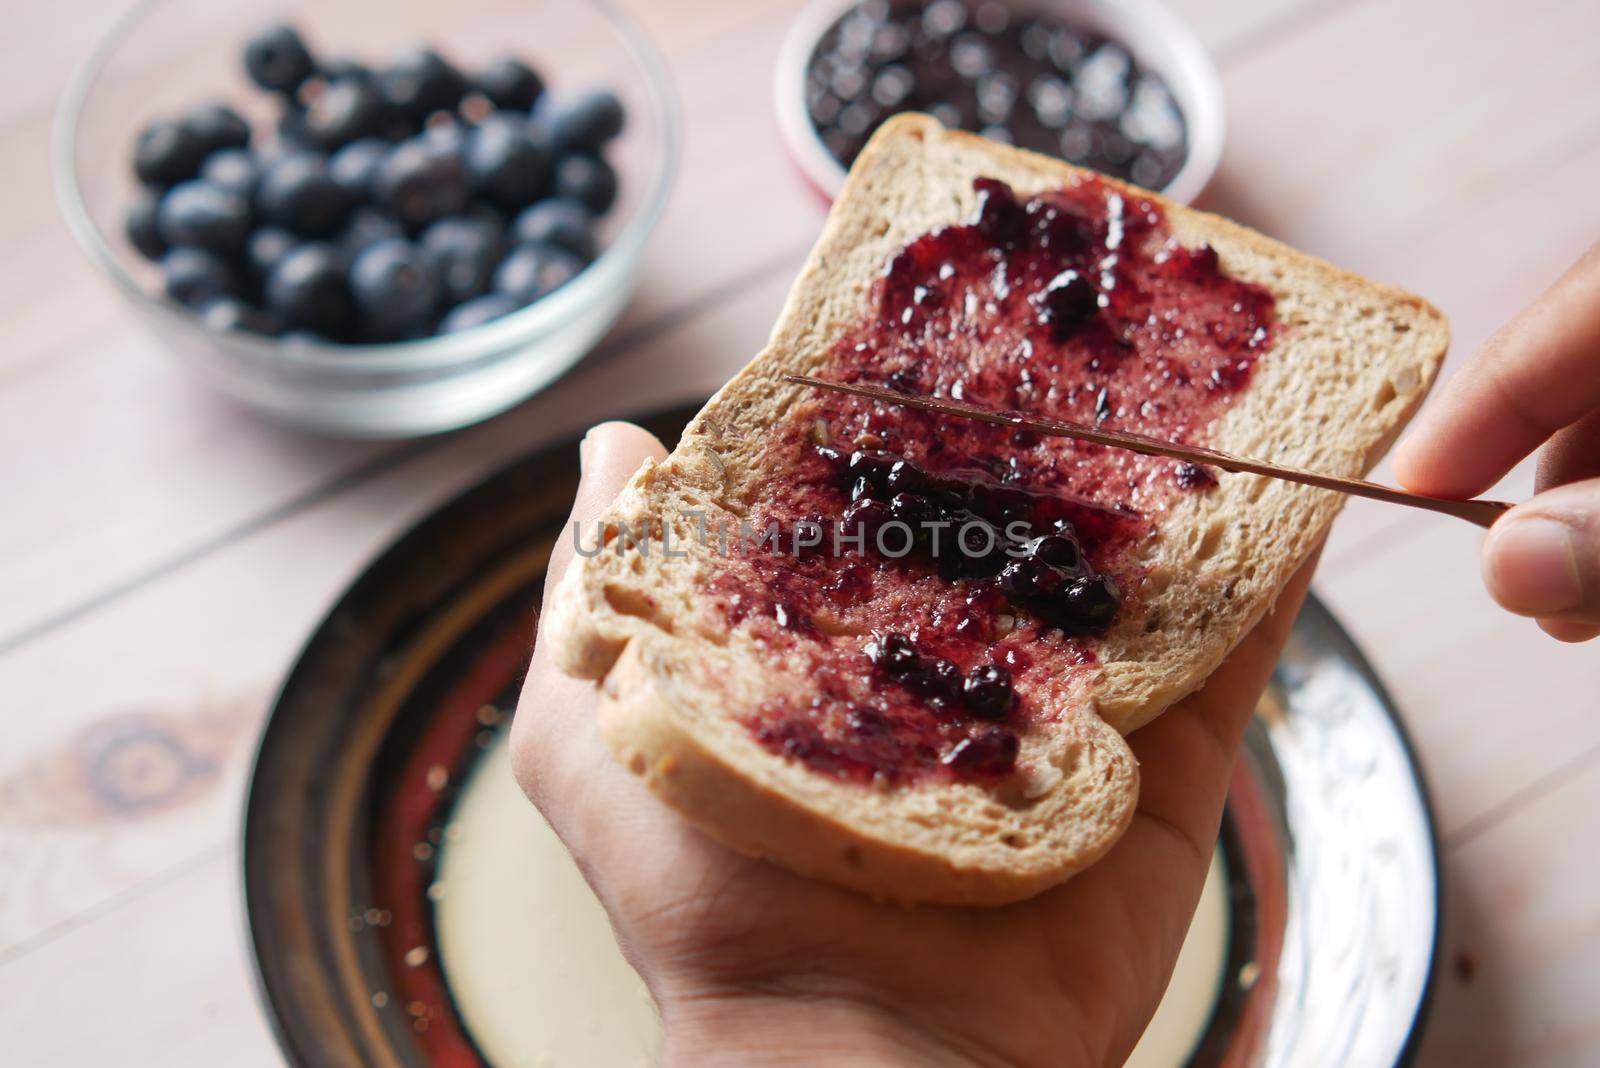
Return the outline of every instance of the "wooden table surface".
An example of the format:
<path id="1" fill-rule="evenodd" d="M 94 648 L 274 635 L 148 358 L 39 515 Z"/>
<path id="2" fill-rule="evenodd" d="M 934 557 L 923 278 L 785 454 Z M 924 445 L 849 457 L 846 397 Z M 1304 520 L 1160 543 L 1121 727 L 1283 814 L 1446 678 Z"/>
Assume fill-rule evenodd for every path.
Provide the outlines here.
<path id="1" fill-rule="evenodd" d="M 7 179 L 0 203 L 0 301 L 8 342 L 0 351 L 0 816 L 0 1060 L 25 1065 L 245 1065 L 281 1063 L 250 983 L 238 883 L 240 805 L 254 742 L 275 686 L 312 627 L 368 559 L 421 516 L 507 459 L 602 418 L 706 394 L 759 347 L 822 214 L 787 163 L 773 123 L 769 71 L 796 1 L 692 0 L 632 4 L 669 56 L 686 110 L 686 156 L 672 205 L 647 255 L 641 291 L 624 320 L 587 362 L 546 394 L 481 427 L 420 444 L 347 443 L 299 436 L 266 424 L 201 389 L 163 355 L 73 246 L 54 206 L 45 146 L 61 86 L 123 0 L 65 0 L 39 8 L 0 45 L 10 79 L 0 106 L 0 143 Z M 1205 204 L 1342 265 L 1424 293 L 1453 320 L 1452 368 L 1600 234 L 1600 6 L 1592 0 L 1189 0 L 1175 5 L 1213 49 L 1225 79 L 1230 132 L 1221 172 Z M 1478 532 L 1463 524 L 1356 501 L 1338 525 L 1315 585 L 1385 676 L 1421 749 L 1440 817 L 1448 899 L 1442 967 L 1424 1064 L 1600 1064 L 1600 708 L 1600 649 L 1560 646 L 1494 609 L 1478 582 Z M 1531 491 L 1528 464 L 1497 490 L 1516 499 Z"/>

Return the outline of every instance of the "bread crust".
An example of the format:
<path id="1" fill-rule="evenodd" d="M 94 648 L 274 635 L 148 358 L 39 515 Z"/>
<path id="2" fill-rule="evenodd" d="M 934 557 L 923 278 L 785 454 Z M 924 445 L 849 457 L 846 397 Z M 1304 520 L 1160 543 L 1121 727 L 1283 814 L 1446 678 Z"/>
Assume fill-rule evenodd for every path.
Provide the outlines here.
<path id="1" fill-rule="evenodd" d="M 805 686 L 736 633 L 707 624 L 699 596 L 718 563 L 710 552 L 679 559 L 609 551 L 576 562 L 553 594 L 543 634 L 563 672 L 599 682 L 599 726 L 613 753 L 686 818 L 739 852 L 772 859 L 797 872 L 894 901 L 997 905 L 1031 896 L 1095 862 L 1114 844 L 1132 816 L 1138 797 L 1138 765 L 1122 738 L 1195 689 L 1276 600 L 1278 592 L 1323 536 L 1343 500 L 1336 494 L 1250 476 L 1232 476 L 1207 494 L 1186 495 L 1165 512 L 1140 564 L 1159 581 L 1143 617 L 1119 621 L 1100 643 L 1100 665 L 1049 732 L 1028 732 L 1015 785 L 995 791 L 964 783 L 920 783 L 891 790 L 835 781 L 763 749 L 724 709 L 754 707 L 775 688 Z M 782 374 L 815 371 L 865 309 L 871 285 L 889 254 L 923 232 L 969 214 L 972 178 L 990 174 L 1029 194 L 1082 180 L 1084 172 L 1058 161 L 948 130 L 924 116 L 900 116 L 884 124 L 858 161 L 762 352 L 707 403 L 668 460 L 643 466 L 604 519 L 631 528 L 701 509 L 726 509 L 760 454 L 763 432 L 805 395 Z M 1449 339 L 1442 315 L 1421 299 L 1337 269 L 1226 220 L 1108 181 L 1126 194 L 1156 200 L 1183 244 L 1211 243 L 1228 273 L 1273 291 L 1281 330 L 1246 390 L 1212 430 L 1209 444 L 1349 476 L 1365 473 L 1390 445 L 1431 386 Z"/>

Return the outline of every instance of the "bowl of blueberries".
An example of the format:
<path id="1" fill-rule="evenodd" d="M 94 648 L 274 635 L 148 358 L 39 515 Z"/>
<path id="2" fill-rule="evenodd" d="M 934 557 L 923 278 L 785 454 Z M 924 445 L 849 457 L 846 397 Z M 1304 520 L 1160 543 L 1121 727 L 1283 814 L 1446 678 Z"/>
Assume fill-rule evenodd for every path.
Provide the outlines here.
<path id="1" fill-rule="evenodd" d="M 1200 194 L 1220 162 L 1225 126 L 1221 79 L 1198 37 L 1155 0 L 813 0 L 790 30 L 778 63 L 776 94 L 779 118 L 788 148 L 809 183 L 830 200 L 841 189 L 846 171 L 879 123 L 904 111 L 928 112 L 949 128 L 961 129 L 1061 158 L 1188 203 Z"/>
<path id="2" fill-rule="evenodd" d="M 117 24 L 75 78 L 57 119 L 56 154 L 58 193 L 73 234 L 169 349 L 226 394 L 277 419 L 320 432 L 359 437 L 410 437 L 464 426 L 506 409 L 555 380 L 585 355 L 618 318 L 631 294 L 642 249 L 664 208 L 679 155 L 676 106 L 661 57 L 639 28 L 604 0 L 472 0 L 466 5 L 354 0 L 268 9 L 195 0 L 145 0 Z"/>

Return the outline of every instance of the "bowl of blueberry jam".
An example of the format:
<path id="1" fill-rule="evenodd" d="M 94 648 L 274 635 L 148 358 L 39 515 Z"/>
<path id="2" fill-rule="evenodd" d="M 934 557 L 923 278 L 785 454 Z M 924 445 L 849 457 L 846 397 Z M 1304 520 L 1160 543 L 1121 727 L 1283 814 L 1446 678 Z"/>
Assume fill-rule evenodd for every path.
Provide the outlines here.
<path id="1" fill-rule="evenodd" d="M 829 199 L 839 192 L 847 170 L 879 124 L 896 113 L 928 112 L 944 124 L 1060 158 L 1188 203 L 1199 195 L 1217 169 L 1224 135 L 1223 93 L 1215 66 L 1194 33 L 1154 0 L 814 0 L 798 19 L 785 42 L 777 71 L 776 94 L 780 123 L 790 151 L 809 183 Z"/>
<path id="2" fill-rule="evenodd" d="M 353 1 L 268 7 L 189 0 L 146 0 L 118 22 L 78 73 L 57 116 L 56 157 L 59 199 L 75 236 L 168 348 L 226 394 L 276 418 L 317 431 L 363 437 L 410 436 L 465 426 L 507 408 L 551 383 L 586 354 L 619 316 L 632 292 L 639 256 L 665 205 L 678 155 L 677 114 L 662 58 L 637 26 L 603 0 L 473 0 L 465 5 Z"/>

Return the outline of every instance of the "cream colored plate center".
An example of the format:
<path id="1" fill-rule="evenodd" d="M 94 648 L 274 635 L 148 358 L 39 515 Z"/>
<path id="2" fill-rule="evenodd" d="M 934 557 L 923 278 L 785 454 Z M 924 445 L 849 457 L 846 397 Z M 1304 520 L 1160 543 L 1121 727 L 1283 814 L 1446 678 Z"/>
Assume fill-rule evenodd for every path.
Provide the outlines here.
<path id="1" fill-rule="evenodd" d="M 503 732 L 463 786 L 448 827 L 436 885 L 436 928 L 443 967 L 466 1027 L 495 1068 L 564 1068 L 590 1065 L 625 1066 L 653 1064 L 660 1044 L 660 1024 L 647 990 L 617 948 L 606 916 L 557 837 L 522 795 L 512 777 L 506 736 Z M 1226 881 L 1219 859 L 1214 858 L 1196 914 L 1165 998 L 1128 1064 L 1140 1068 L 1176 1068 L 1183 1063 L 1211 1015 L 1225 958 L 1227 935 Z"/>

